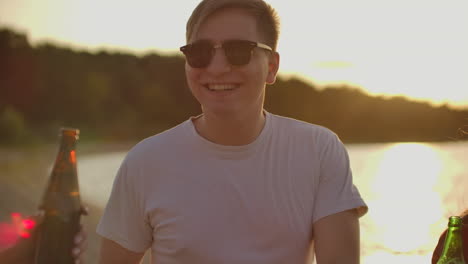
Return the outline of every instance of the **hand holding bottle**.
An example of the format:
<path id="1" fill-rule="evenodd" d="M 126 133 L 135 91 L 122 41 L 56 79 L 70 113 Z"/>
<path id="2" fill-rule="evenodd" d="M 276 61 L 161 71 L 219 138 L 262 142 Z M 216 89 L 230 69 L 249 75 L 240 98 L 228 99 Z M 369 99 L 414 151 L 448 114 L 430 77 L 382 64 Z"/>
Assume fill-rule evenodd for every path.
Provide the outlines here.
<path id="1" fill-rule="evenodd" d="M 433 254 L 432 263 L 443 264 L 465 264 L 465 257 L 464 257 L 466 249 L 463 244 L 464 236 L 466 237 L 466 233 L 467 229 L 463 225 L 463 219 L 468 216 L 466 211 L 464 217 L 456 216 L 451 216 L 449 219 L 448 227 L 446 231 L 442 235 L 436 248 Z M 444 238 L 442 245 L 442 238 Z"/>
<path id="2" fill-rule="evenodd" d="M 39 209 L 44 210 L 44 217 L 42 225 L 38 230 L 37 244 L 35 254 L 35 260 L 33 264 L 72 264 L 76 263 L 74 256 L 71 253 L 74 247 L 74 236 L 80 231 L 80 220 L 83 213 L 78 181 L 77 164 L 76 146 L 79 135 L 79 130 L 71 128 L 62 128 L 60 131 L 60 143 L 59 148 L 42 200 L 39 205 Z"/>

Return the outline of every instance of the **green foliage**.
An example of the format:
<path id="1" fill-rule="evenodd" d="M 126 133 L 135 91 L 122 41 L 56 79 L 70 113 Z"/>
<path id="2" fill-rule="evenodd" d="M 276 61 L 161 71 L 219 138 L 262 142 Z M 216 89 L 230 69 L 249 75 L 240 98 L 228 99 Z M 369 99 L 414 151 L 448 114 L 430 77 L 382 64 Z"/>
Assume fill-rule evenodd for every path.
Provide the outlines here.
<path id="1" fill-rule="evenodd" d="M 12 107 L 8 106 L 1 110 L 0 111 L 0 143 L 7 145 L 21 143 L 22 140 L 24 140 L 26 135 L 27 135 L 26 126 L 23 116 Z"/>
<path id="2" fill-rule="evenodd" d="M 128 54 L 100 52 L 94 54 L 48 44 L 31 47 L 25 36 L 6 29 L 0 29 L 0 144 L 22 141 L 31 136 L 26 133 L 29 127 L 37 135 L 48 140 L 55 140 L 56 132 L 60 126 L 76 127 L 82 129 L 82 137 L 88 137 L 94 140 L 138 140 L 169 128 L 200 112 L 200 107 L 191 94 L 185 80 L 183 56 L 162 56 L 158 54 L 149 54 L 139 57 Z M 280 76 L 275 84 L 267 87 L 265 107 L 270 112 L 325 126 L 331 129 L 347 142 L 420 141 L 438 141 L 459 138 L 458 131 L 468 123 L 468 110 L 455 110 L 446 106 L 434 107 L 426 103 L 414 102 L 402 97 L 385 98 L 366 95 L 361 89 L 343 86 L 321 89 L 298 79 L 285 79 Z"/>

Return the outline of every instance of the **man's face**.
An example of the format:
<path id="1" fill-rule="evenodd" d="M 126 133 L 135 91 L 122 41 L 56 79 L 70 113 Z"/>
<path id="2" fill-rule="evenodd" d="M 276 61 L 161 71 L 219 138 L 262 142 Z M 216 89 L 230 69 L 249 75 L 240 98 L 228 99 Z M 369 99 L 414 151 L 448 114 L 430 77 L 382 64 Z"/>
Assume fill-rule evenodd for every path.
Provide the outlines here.
<path id="1" fill-rule="evenodd" d="M 265 88 L 265 83 L 274 83 L 279 63 L 279 56 L 276 52 L 272 55 L 268 52 L 260 48 L 254 48 L 251 58 L 248 64 L 240 66 L 231 65 L 228 61 L 222 48 L 218 48 L 215 52 L 209 66 L 202 68 L 194 68 L 186 63 L 185 67 L 187 80 L 192 93 L 202 106 L 204 114 L 224 114 L 235 115 L 244 113 L 248 114 L 260 111 L 263 107 Z M 264 43 L 264 40 L 258 32 L 255 19 L 245 11 L 241 9 L 230 8 L 219 11 L 206 18 L 199 28 L 190 43 L 201 40 L 207 40 L 215 44 L 221 44 L 227 40 L 246 40 Z"/>

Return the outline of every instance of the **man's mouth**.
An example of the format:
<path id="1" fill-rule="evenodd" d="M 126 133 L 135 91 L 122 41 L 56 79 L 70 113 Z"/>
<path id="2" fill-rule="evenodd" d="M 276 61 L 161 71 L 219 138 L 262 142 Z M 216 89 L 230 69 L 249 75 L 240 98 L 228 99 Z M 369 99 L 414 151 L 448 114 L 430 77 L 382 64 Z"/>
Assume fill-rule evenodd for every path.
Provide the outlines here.
<path id="1" fill-rule="evenodd" d="M 239 87 L 241 85 L 237 84 L 206 84 L 204 85 L 208 90 L 213 91 L 230 91 L 235 89 Z"/>

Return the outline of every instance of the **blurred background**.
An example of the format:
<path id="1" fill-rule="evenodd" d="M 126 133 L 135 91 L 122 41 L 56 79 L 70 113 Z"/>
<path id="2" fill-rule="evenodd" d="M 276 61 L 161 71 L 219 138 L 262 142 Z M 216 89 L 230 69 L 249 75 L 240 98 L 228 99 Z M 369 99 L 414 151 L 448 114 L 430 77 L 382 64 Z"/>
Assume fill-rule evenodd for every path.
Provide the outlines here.
<path id="1" fill-rule="evenodd" d="M 356 183 L 370 207 L 369 213 L 362 218 L 363 263 L 428 263 L 431 252 L 450 215 L 459 213 L 468 206 L 468 195 L 463 190 L 468 187 L 467 137 L 468 111 L 468 2 L 461 0 L 431 1 L 413 0 L 338 0 L 292 1 L 269 0 L 280 14 L 282 25 L 278 50 L 281 55 L 280 77 L 275 84 L 267 88 L 266 109 L 270 112 L 325 126 L 336 132 L 348 147 Z M 78 152 L 79 174 L 83 200 L 91 207 L 91 215 L 84 219 L 90 234 L 90 249 L 87 253 L 88 263 L 95 263 L 98 243 L 94 230 L 108 197 L 114 175 L 126 152 L 138 141 L 175 125 L 200 112 L 200 108 L 189 92 L 184 75 L 184 59 L 177 48 L 185 44 L 185 23 L 199 0 L 185 0 L 183 5 L 176 1 L 146 0 L 125 1 L 21 0 L 1 0 L 0 9 L 0 221 L 8 222 L 11 212 L 20 212 L 27 215 L 35 212 L 58 147 L 57 134 L 61 126 L 78 127 L 81 131 Z"/>

